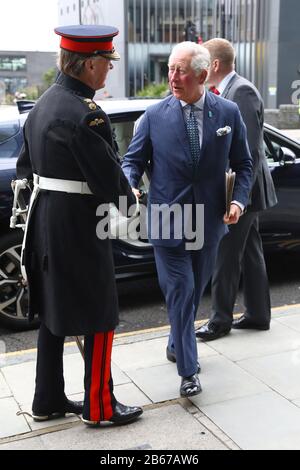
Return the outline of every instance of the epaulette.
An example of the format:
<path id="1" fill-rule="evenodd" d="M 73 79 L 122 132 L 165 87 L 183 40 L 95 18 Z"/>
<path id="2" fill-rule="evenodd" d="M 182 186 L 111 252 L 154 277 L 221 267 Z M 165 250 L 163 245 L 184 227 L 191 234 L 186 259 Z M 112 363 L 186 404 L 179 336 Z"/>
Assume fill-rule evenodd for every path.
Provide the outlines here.
<path id="1" fill-rule="evenodd" d="M 84 103 L 86 103 L 90 110 L 94 111 L 98 109 L 97 105 L 92 99 L 88 98 L 83 98 Z"/>
<path id="2" fill-rule="evenodd" d="M 91 127 L 93 127 L 101 125 L 105 123 L 104 119 L 100 118 L 95 118 L 90 121 L 88 125 Z"/>

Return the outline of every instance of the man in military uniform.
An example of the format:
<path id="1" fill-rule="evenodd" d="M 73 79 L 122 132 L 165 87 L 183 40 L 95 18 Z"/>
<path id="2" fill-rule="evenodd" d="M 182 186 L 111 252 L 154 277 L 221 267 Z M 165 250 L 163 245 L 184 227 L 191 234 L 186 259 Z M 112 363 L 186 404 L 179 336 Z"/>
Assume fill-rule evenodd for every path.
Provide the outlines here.
<path id="1" fill-rule="evenodd" d="M 114 398 L 111 372 L 111 353 L 114 330 L 118 322 L 118 310 L 111 243 L 109 239 L 99 240 L 96 234 L 97 219 L 96 210 L 100 203 L 114 203 L 118 208 L 120 196 L 127 196 L 128 207 L 137 202 L 117 160 L 109 118 L 93 100 L 96 90 L 104 87 L 107 74 L 113 67 L 111 61 L 121 58 L 113 46 L 113 38 L 119 31 L 112 27 L 82 25 L 57 28 L 55 32 L 61 36 L 59 67 L 61 72 L 54 85 L 44 93 L 28 116 L 24 129 L 25 143 L 17 164 L 17 177 L 34 181 L 36 198 L 32 198 L 24 254 L 24 258 L 28 279 L 30 299 L 30 316 L 38 314 L 41 322 L 39 335 L 35 393 L 32 408 L 32 417 L 38 421 L 52 419 L 70 413 L 83 414 L 83 422 L 92 426 L 104 421 L 122 424 L 135 420 L 142 412 L 142 408 L 125 406 Z M 64 390 L 63 363 L 63 350 L 64 338 L 68 335 L 84 335 L 85 375 L 84 379 L 85 393 L 84 402 L 73 402 L 67 399 Z"/>

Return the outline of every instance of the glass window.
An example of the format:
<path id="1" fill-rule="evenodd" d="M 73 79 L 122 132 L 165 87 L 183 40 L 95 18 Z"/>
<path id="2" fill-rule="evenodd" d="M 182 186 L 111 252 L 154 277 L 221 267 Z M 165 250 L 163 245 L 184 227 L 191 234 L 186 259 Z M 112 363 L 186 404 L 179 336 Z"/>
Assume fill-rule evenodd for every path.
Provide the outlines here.
<path id="1" fill-rule="evenodd" d="M 115 141 L 117 144 L 119 154 L 121 158 L 126 154 L 133 135 L 134 126 L 135 122 L 142 113 L 138 112 L 132 114 L 129 119 L 127 116 L 124 120 L 117 118 L 111 117 L 113 133 Z"/>
<path id="2" fill-rule="evenodd" d="M 18 56 L 0 56 L 0 70 L 5 71 L 25 71 L 27 67 L 26 66 L 26 57 Z"/>
<path id="3" fill-rule="evenodd" d="M 300 158 L 300 152 L 299 148 L 292 144 L 287 141 L 283 140 L 281 136 L 272 135 L 272 134 L 265 131 L 264 134 L 264 141 L 265 151 L 266 157 L 270 162 L 279 161 L 282 153 L 282 147 L 286 148 L 293 152 L 297 158 Z"/>
<path id="4" fill-rule="evenodd" d="M 17 91 L 19 91 L 27 87 L 28 82 L 26 78 L 24 77 L 1 77 L 0 75 L 0 81 L 4 81 L 6 88 L 6 92 L 10 94 L 14 94 Z"/>

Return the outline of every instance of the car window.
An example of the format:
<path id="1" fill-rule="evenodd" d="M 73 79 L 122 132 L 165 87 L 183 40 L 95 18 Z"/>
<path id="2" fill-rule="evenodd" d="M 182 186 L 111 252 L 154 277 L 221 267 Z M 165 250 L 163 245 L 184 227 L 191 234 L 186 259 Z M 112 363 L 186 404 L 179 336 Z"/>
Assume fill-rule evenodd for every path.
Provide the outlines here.
<path id="1" fill-rule="evenodd" d="M 134 127 L 136 122 L 143 113 L 144 112 L 135 112 L 130 114 L 114 116 L 115 117 L 110 116 L 114 138 L 117 144 L 118 148 L 118 152 L 121 159 L 122 160 L 127 151 L 133 135 L 134 131 Z M 139 186 L 139 188 L 145 191 L 149 188 L 149 171 L 147 168 L 141 179 Z"/>
<path id="2" fill-rule="evenodd" d="M 296 158 L 300 158 L 300 150 L 298 146 L 294 145 L 288 141 L 284 140 L 281 136 L 277 136 L 272 134 L 268 132 L 264 132 L 264 142 L 266 158 L 271 162 L 276 162 L 280 160 L 281 154 L 281 148 L 283 147 L 287 148 L 293 152 L 296 156 Z"/>
<path id="3" fill-rule="evenodd" d="M 19 133 L 20 128 L 19 121 L 10 121 L 6 122 L 0 123 L 0 143 L 4 142 Z"/>
<path id="4" fill-rule="evenodd" d="M 279 152 L 280 146 L 274 144 L 271 139 L 269 135 L 265 131 L 264 138 L 264 145 L 266 158 L 271 162 L 278 161 L 279 159 Z"/>
<path id="5" fill-rule="evenodd" d="M 132 138 L 133 133 L 134 123 L 133 121 L 129 121 L 127 122 L 115 122 L 112 126 L 115 140 L 118 146 L 118 151 L 121 158 L 126 154 L 127 150 Z"/>
<path id="6" fill-rule="evenodd" d="M 110 116 L 110 119 L 112 124 L 112 128 L 115 140 L 118 146 L 118 150 L 121 160 L 127 152 L 130 143 L 133 135 L 134 126 L 136 121 L 143 113 L 135 111 L 130 113 L 114 115 Z"/>

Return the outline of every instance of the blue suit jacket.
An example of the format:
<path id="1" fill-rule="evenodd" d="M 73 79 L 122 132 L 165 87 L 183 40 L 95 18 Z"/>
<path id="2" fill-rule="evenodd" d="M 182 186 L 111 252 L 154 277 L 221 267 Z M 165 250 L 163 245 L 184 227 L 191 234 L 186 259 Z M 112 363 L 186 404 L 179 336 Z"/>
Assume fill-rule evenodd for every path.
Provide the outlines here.
<path id="1" fill-rule="evenodd" d="M 236 173 L 236 180 L 233 198 L 246 206 L 248 201 L 252 177 L 252 161 L 246 138 L 246 129 L 236 104 L 207 92 L 205 99 L 203 114 L 203 138 L 199 163 L 196 171 L 193 166 L 188 137 L 181 104 L 179 100 L 171 96 L 152 106 L 147 109 L 141 121 L 124 158 L 122 168 L 132 187 L 137 188 L 141 177 L 149 161 L 151 170 L 151 180 L 148 198 L 149 227 L 151 227 L 151 213 L 149 205 L 165 204 L 169 206 L 175 204 L 183 205 L 196 203 L 204 205 L 204 232 L 206 245 L 218 243 L 226 230 L 223 220 L 225 209 L 225 172 L 230 166 Z M 153 239 L 148 229 L 148 236 L 153 245 L 164 246 L 176 246 L 182 241 L 174 238 L 174 227 L 171 223 L 170 239 Z M 218 138 L 216 131 L 226 126 L 231 126 L 231 133 Z"/>

